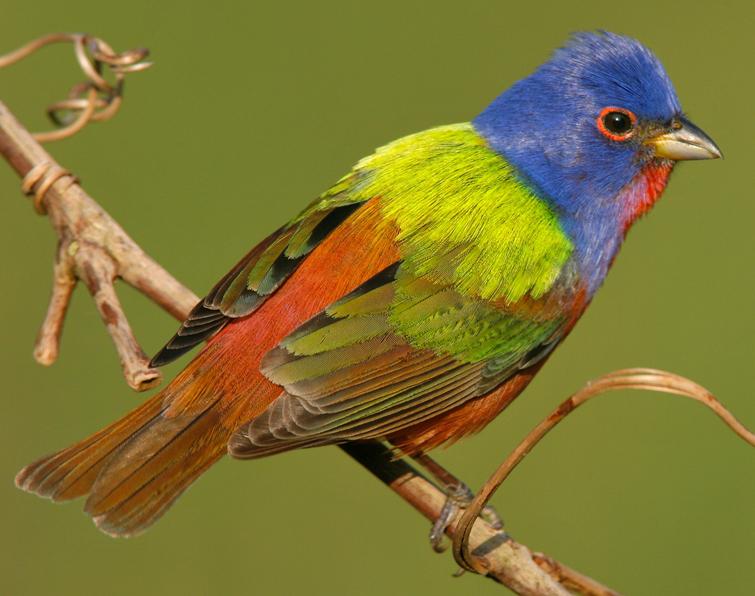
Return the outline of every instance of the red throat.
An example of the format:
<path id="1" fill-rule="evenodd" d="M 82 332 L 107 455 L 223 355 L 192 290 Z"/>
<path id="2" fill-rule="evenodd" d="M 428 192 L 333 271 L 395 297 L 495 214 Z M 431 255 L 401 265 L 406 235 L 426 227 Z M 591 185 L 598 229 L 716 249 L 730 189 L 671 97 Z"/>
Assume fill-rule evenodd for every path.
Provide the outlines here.
<path id="1" fill-rule="evenodd" d="M 627 210 L 624 226 L 624 232 L 639 218 L 649 211 L 650 209 L 660 197 L 665 188 L 674 165 L 673 162 L 654 162 L 644 167 L 625 190 Z"/>

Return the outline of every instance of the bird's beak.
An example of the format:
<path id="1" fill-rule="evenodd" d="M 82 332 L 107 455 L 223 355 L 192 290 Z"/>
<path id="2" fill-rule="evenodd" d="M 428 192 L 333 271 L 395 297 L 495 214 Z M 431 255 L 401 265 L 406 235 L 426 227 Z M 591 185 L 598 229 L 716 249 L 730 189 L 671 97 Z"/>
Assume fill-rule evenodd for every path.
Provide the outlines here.
<path id="1" fill-rule="evenodd" d="M 715 142 L 702 130 L 684 118 L 679 118 L 671 130 L 649 139 L 645 142 L 654 149 L 656 156 L 673 160 L 697 160 L 722 158 L 722 154 Z"/>

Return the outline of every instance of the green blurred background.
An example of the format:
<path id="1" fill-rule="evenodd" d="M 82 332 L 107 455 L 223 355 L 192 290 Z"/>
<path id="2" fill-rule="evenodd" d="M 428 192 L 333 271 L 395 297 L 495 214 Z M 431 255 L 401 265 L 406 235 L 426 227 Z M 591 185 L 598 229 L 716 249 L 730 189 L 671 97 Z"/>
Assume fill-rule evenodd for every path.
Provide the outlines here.
<path id="1" fill-rule="evenodd" d="M 468 120 L 501 90 L 533 69 L 572 31 L 602 27 L 635 36 L 653 48 L 666 64 L 689 115 L 719 142 L 725 161 L 681 165 L 659 208 L 633 231 L 605 286 L 584 319 L 522 398 L 480 435 L 439 454 L 441 460 L 476 488 L 519 439 L 561 399 L 593 376 L 624 366 L 653 366 L 687 374 L 713 390 L 741 419 L 755 427 L 753 344 L 755 325 L 753 158 L 753 10 L 751 2 L 607 4 L 601 1 L 556 4 L 485 2 L 262 3 L 68 2 L 4 2 L 0 22 L 0 52 L 47 32 L 81 30 L 101 36 L 117 49 L 148 46 L 157 65 L 128 81 L 126 103 L 118 118 L 49 147 L 147 251 L 199 294 L 209 288 L 244 251 L 288 218 L 373 148 L 404 134 L 439 124 Z M 297 452 L 255 462 L 223 461 L 203 477 L 151 531 L 135 540 L 115 540 L 98 533 L 76 503 L 55 506 L 14 489 L 12 477 L 23 464 L 92 432 L 144 399 L 124 386 L 112 346 L 85 291 L 76 291 L 58 363 L 46 370 L 33 362 L 30 349 L 48 299 L 55 239 L 46 220 L 35 216 L 10 169 L 0 164 L 3 340 L 0 347 L 2 449 L 0 453 L 0 594 L 501 594 L 502 587 L 475 577 L 451 578 L 452 558 L 433 554 L 427 544 L 428 524 L 336 448 Z M 666 396 L 630 393 L 597 401 L 572 417 L 536 449 L 494 499 L 513 536 L 628 594 L 752 594 L 755 586 L 755 453 L 699 405 Z M 70 49 L 60 46 L 0 73 L 0 96 L 32 130 L 47 127 L 42 110 L 79 78 Z M 125 286 L 120 292 L 139 339 L 151 353 L 175 330 L 176 322 Z"/>

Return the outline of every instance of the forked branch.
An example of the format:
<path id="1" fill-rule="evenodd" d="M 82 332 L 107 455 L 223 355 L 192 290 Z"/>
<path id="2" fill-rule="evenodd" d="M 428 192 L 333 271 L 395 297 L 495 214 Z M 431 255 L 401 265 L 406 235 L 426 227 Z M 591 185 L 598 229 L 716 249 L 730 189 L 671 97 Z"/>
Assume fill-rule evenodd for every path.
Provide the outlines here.
<path id="1" fill-rule="evenodd" d="M 87 80 L 73 87 L 68 98 L 49 107 L 48 112 L 55 122 L 64 124 L 64 128 L 51 132 L 32 135 L 18 122 L 7 107 L 0 101 L 0 153 L 22 179 L 22 192 L 33 197 L 34 208 L 40 214 L 47 214 L 59 239 L 53 270 L 53 290 L 47 313 L 37 338 L 34 355 L 39 364 L 50 365 L 56 360 L 67 307 L 78 280 L 84 281 L 114 342 L 127 383 L 134 389 L 144 390 L 161 381 L 160 371 L 149 367 L 149 361 L 136 340 L 116 294 L 113 282 L 120 277 L 179 318 L 196 303 L 197 297 L 148 256 L 100 206 L 83 190 L 76 177 L 57 163 L 41 146 L 40 142 L 61 139 L 76 133 L 91 121 L 108 120 L 120 109 L 124 74 L 146 68 L 150 64 L 143 62 L 147 50 L 136 50 L 117 54 L 104 41 L 82 34 L 54 34 L 39 39 L 10 54 L 0 57 L 0 67 L 15 63 L 40 48 L 52 43 L 73 42 L 77 59 Z M 108 70 L 115 82 L 108 82 L 103 70 Z"/>

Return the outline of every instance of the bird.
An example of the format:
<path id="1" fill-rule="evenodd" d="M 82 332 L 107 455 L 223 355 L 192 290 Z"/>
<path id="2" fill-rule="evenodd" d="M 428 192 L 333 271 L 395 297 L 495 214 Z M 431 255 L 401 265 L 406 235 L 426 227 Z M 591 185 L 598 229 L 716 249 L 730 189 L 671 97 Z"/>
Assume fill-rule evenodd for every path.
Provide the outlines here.
<path id="1" fill-rule="evenodd" d="M 539 67 L 501 93 L 471 121 L 428 129 L 393 141 L 363 159 L 294 218 L 251 249 L 196 306 L 150 364 L 159 367 L 201 346 L 189 364 L 161 390 L 116 422 L 80 442 L 28 465 L 15 477 L 18 488 L 57 501 L 86 497 L 85 509 L 100 530 L 114 536 L 133 536 L 145 530 L 204 472 L 226 454 L 242 459 L 254 459 L 295 449 L 371 440 L 384 441 L 401 456 L 419 456 L 481 430 L 522 392 L 574 326 L 602 284 L 632 224 L 658 202 L 677 161 L 721 158 L 717 144 L 686 117 L 670 79 L 659 59 L 638 40 L 606 31 L 576 32 Z"/>

